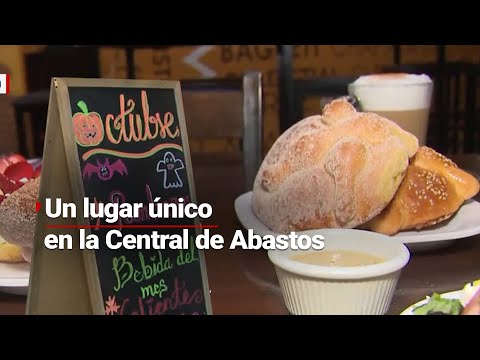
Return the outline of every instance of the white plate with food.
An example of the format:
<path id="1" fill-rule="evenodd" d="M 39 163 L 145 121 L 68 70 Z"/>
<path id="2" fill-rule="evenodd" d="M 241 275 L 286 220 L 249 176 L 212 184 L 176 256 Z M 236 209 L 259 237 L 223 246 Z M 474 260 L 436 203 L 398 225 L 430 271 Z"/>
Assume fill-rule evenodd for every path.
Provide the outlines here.
<path id="1" fill-rule="evenodd" d="M 479 315 L 479 297 L 480 281 L 477 280 L 466 284 L 463 289 L 444 293 L 435 293 L 416 303 L 410 306 L 399 314 L 401 315 L 458 315 L 471 314 Z"/>
<path id="2" fill-rule="evenodd" d="M 468 200 L 460 208 L 457 213 L 448 220 L 434 227 L 415 231 L 401 231 L 392 237 L 399 239 L 408 246 L 417 250 L 421 247 L 426 248 L 437 248 L 443 245 L 447 245 L 456 240 L 469 237 L 480 234 L 480 203 L 474 200 Z M 269 234 L 277 234 L 271 230 L 257 218 L 251 207 L 252 192 L 247 192 L 238 197 L 235 202 L 235 208 L 238 219 L 244 228 L 251 229 L 257 234 L 261 236 Z"/>
<path id="3" fill-rule="evenodd" d="M 260 233 L 287 233 L 293 229 L 297 231 L 332 228 L 359 228 L 399 238 L 412 250 L 418 251 L 450 245 L 454 240 L 480 234 L 479 204 L 471 200 L 480 192 L 480 184 L 477 178 L 432 148 L 420 145 L 416 137 L 388 119 L 377 114 L 358 111 L 344 99 L 336 99 L 325 105 L 322 114 L 308 117 L 297 122 L 277 138 L 259 167 L 251 194 L 245 194 L 237 200 L 236 207 L 238 216 L 243 225 Z"/>

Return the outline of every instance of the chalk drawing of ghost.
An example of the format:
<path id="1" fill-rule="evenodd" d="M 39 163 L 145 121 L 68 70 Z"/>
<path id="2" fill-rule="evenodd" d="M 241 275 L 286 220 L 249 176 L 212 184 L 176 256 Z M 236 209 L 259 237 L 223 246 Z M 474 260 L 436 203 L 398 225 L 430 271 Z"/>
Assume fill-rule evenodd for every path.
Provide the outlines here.
<path id="1" fill-rule="evenodd" d="M 157 172 L 163 173 L 164 178 L 163 185 L 165 189 L 172 188 L 179 188 L 183 187 L 183 182 L 179 174 L 179 170 L 184 169 L 184 162 L 180 159 L 176 159 L 174 155 L 170 152 L 167 152 L 164 154 L 164 158 L 157 163 Z"/>

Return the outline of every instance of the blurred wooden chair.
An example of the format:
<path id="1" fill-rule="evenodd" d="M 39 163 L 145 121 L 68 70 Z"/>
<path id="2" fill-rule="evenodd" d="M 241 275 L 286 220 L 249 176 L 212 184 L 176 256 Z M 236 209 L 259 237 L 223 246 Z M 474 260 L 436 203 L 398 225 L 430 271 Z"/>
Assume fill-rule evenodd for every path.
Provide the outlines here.
<path id="1" fill-rule="evenodd" d="M 48 45 L 44 51 L 36 53 L 32 53 L 25 56 L 25 63 L 28 92 L 32 93 L 50 88 L 51 77 L 66 77 L 95 78 L 100 77 L 99 46 L 93 45 Z"/>
<path id="2" fill-rule="evenodd" d="M 49 95 L 49 90 L 45 90 L 32 93 L 22 96 L 16 98 L 13 103 L 15 114 L 15 121 L 17 130 L 18 150 L 21 154 L 27 157 L 41 157 L 43 153 L 43 147 L 48 109 Z"/>
<path id="3" fill-rule="evenodd" d="M 478 65 L 464 62 L 449 62 L 445 63 L 403 64 L 384 68 L 383 72 L 402 72 L 420 74 L 426 74 L 431 77 L 434 82 L 434 87 L 427 139 L 427 145 L 443 153 L 471 153 L 479 150 L 478 143 L 479 129 L 476 111 L 478 107 L 476 94 Z"/>
<path id="4" fill-rule="evenodd" d="M 315 107 L 316 113 L 320 113 L 324 105 L 336 98 L 348 96 L 348 85 L 357 79 L 353 76 L 337 76 L 335 77 L 319 77 L 308 79 L 297 79 L 293 81 L 292 95 L 290 95 L 293 99 L 293 115 L 297 122 L 298 121 L 311 114 L 305 114 L 305 101 L 312 97 L 318 102 L 318 106 Z M 357 105 L 353 99 L 349 99 L 355 107 Z"/>
<path id="5" fill-rule="evenodd" d="M 471 67 L 470 79 L 467 86 L 468 92 L 468 101 L 467 99 L 468 108 L 467 112 L 469 115 L 469 120 L 466 125 L 465 130 L 466 133 L 471 134 L 466 138 L 465 151 L 471 153 L 480 154 L 480 64 L 473 64 Z"/>
<path id="6" fill-rule="evenodd" d="M 17 150 L 17 140 L 15 134 L 16 134 L 15 117 L 13 105 L 14 96 L 9 94 L 7 95 L 0 95 L 0 154 L 14 152 Z M 0 73 L 5 74 L 11 74 L 10 69 L 6 65 L 0 64 Z"/>
<path id="7" fill-rule="evenodd" d="M 201 145 L 197 148 L 191 146 L 192 159 L 199 161 L 210 159 L 218 160 L 232 158 L 242 159 L 245 178 L 245 188 L 247 192 L 252 189 L 255 177 L 263 158 L 263 96 L 262 77 L 260 72 L 248 72 L 240 79 L 219 79 L 181 80 L 182 95 L 189 139 L 191 143 L 203 143 L 214 140 L 221 140 L 230 148 L 223 148 L 207 151 Z"/>
<path id="8" fill-rule="evenodd" d="M 354 76 L 346 76 L 320 77 L 305 79 L 294 79 L 294 66 L 293 62 L 294 58 L 293 50 L 293 45 L 281 45 L 279 51 L 279 64 L 278 68 L 279 82 L 279 95 L 280 99 L 279 104 L 280 131 L 283 132 L 300 120 L 305 116 L 304 107 L 306 99 L 315 98 L 318 102 L 318 106 L 315 107 L 315 112 L 319 113 L 325 104 L 334 98 L 340 97 L 348 95 L 348 84 L 357 78 Z"/>
<path id="9" fill-rule="evenodd" d="M 100 75 L 97 46 L 48 46 L 45 51 L 27 55 L 25 59 L 29 93 L 16 99 L 13 104 L 15 111 L 19 152 L 28 157 L 41 157 L 43 153 L 43 147 L 48 107 L 50 82 L 52 77 L 71 77 L 96 78 Z"/>

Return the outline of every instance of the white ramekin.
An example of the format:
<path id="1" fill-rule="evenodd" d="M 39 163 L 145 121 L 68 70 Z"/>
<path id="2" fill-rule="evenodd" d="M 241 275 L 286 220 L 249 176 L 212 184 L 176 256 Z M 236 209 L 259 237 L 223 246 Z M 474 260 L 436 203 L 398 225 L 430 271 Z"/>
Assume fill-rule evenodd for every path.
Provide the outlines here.
<path id="1" fill-rule="evenodd" d="M 270 260 L 274 265 L 286 306 L 293 315 L 381 315 L 386 313 L 390 305 L 401 271 L 409 262 L 410 254 L 406 246 L 397 239 L 373 232 L 353 229 L 326 229 L 310 231 L 298 232 L 297 235 L 323 235 L 325 246 L 323 250 L 269 250 L 268 255 Z M 353 250 L 378 256 L 386 261 L 377 264 L 354 267 L 334 267 L 305 264 L 289 258 L 300 251 L 309 252 L 326 250 Z"/>

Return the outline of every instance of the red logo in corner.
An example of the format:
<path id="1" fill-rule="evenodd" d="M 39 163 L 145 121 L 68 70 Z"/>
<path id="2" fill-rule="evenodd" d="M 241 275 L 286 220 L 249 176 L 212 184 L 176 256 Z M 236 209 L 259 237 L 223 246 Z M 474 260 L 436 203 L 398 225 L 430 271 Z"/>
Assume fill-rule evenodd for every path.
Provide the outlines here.
<path id="1" fill-rule="evenodd" d="M 0 74 L 0 95 L 3 94 L 9 94 L 10 92 L 10 75 L 8 74 Z"/>

